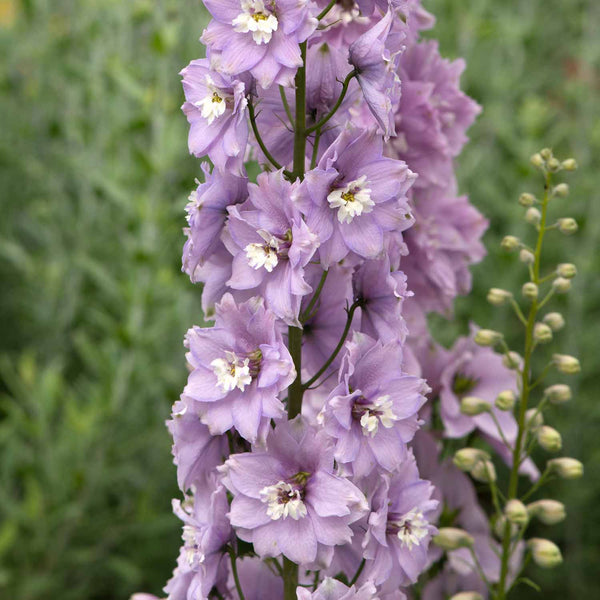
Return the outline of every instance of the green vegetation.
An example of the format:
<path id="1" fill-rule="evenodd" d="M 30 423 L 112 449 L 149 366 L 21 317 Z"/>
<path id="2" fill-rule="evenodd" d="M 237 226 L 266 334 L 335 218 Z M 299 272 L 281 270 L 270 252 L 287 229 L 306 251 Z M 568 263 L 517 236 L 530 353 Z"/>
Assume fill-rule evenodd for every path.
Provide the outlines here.
<path id="1" fill-rule="evenodd" d="M 158 592 L 173 568 L 181 532 L 168 502 L 177 492 L 164 421 L 185 380 L 182 337 L 189 324 L 200 322 L 199 293 L 179 271 L 184 205 L 199 164 L 187 155 L 178 70 L 202 52 L 197 40 L 206 19 L 199 0 L 17 0 L 0 2 L 0 115 L 0 205 L 0 596 L 17 600 L 121 600 L 137 589 Z M 497 249 L 501 235 L 526 231 L 516 199 L 522 190 L 537 192 L 539 183 L 526 159 L 543 145 L 553 146 L 559 156 L 576 156 L 582 168 L 571 177 L 572 193 L 564 212 L 580 221 L 581 233 L 573 238 L 554 237 L 558 255 L 578 264 L 580 274 L 562 306 L 569 328 L 560 336 L 561 350 L 581 356 L 583 368 L 574 402 L 554 411 L 568 454 L 582 458 L 588 473 L 578 485 L 561 484 L 556 494 L 567 503 L 569 517 L 559 534 L 567 564 L 545 576 L 545 598 L 587 597 L 596 579 L 595 566 L 600 557 L 600 445 L 596 442 L 600 413 L 593 387 L 600 365 L 595 324 L 600 321 L 600 200 L 597 183 L 600 157 L 600 6 L 592 0 L 481 0 L 467 4 L 446 0 L 424 2 L 439 18 L 434 33 L 447 57 L 466 57 L 465 89 L 485 107 L 460 162 L 461 188 L 493 222 L 486 239 L 491 255 L 474 270 L 475 293 L 457 303 L 457 323 L 439 320 L 444 342 L 466 330 L 469 318 L 494 329 L 508 329 L 507 313 L 484 302 L 488 287 L 513 287 L 520 265 Z"/>

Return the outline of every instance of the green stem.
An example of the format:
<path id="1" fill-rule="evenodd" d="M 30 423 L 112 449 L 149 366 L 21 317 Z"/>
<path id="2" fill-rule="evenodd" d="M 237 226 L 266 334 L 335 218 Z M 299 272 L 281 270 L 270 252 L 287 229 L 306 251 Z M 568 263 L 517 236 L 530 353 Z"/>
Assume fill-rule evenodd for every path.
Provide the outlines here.
<path id="1" fill-rule="evenodd" d="M 335 5 L 337 1 L 338 0 L 331 0 L 331 1 L 328 5 L 317 17 L 317 18 L 320 22 L 330 11 Z"/>
<path id="2" fill-rule="evenodd" d="M 351 81 L 357 74 L 356 70 L 352 70 L 346 77 L 344 81 L 341 93 L 336 103 L 329 113 L 323 117 L 320 121 L 309 127 L 306 131 L 307 134 L 310 134 L 317 130 L 322 128 L 335 114 L 341 105 L 345 97 L 348 90 L 349 85 Z"/>
<path id="3" fill-rule="evenodd" d="M 296 600 L 297 596 L 298 578 L 298 565 L 284 557 L 283 569 L 284 589 L 284 600 Z"/>
<path id="4" fill-rule="evenodd" d="M 296 115 L 295 124 L 294 151 L 293 156 L 293 174 L 296 178 L 303 179 L 304 175 L 306 139 L 307 134 L 306 127 L 306 53 L 307 45 L 305 41 L 300 46 L 303 66 L 298 69 L 295 80 L 296 90 L 296 100 L 295 111 Z"/>
<path id="5" fill-rule="evenodd" d="M 279 87 L 281 99 L 287 116 L 289 120 L 290 125 L 294 128 L 294 120 L 286 95 L 284 87 L 280 85 Z"/>
<path id="6" fill-rule="evenodd" d="M 295 380 L 290 386 L 288 392 L 288 418 L 293 420 L 301 411 L 302 401 L 304 389 L 301 380 L 302 356 L 301 352 L 302 348 L 302 329 L 295 327 L 289 327 L 288 332 L 288 341 L 290 354 L 293 360 L 297 375 Z"/>
<path id="7" fill-rule="evenodd" d="M 300 316 L 300 322 L 303 323 L 307 321 L 311 316 L 313 310 L 319 298 L 326 280 L 328 274 L 328 270 L 323 271 L 323 272 L 318 285 L 307 307 L 304 312 Z"/>
<path id="8" fill-rule="evenodd" d="M 363 558 L 354 576 L 350 582 L 349 583 L 349 587 L 352 587 L 356 582 L 359 578 L 363 571 L 366 563 L 366 559 Z"/>
<path id="9" fill-rule="evenodd" d="M 521 399 L 519 408 L 518 429 L 514 450 L 507 497 L 508 500 L 516 498 L 518 490 L 519 470 L 521 463 L 521 457 L 526 429 L 526 414 L 531 389 L 530 384 L 532 355 L 534 346 L 533 332 L 539 307 L 536 298 L 531 303 L 527 321 L 524 358 L 521 387 Z M 540 266 L 543 241 L 546 228 L 547 212 L 549 200 L 549 192 L 551 181 L 551 175 L 546 172 L 545 179 L 544 197 L 542 203 L 541 219 L 537 242 L 534 254 L 534 264 L 532 270 L 532 281 L 538 286 L 540 279 Z M 503 532 L 502 547 L 501 570 L 496 596 L 497 600 L 505 600 L 510 554 L 511 528 L 508 519 Z"/>
<path id="10" fill-rule="evenodd" d="M 238 594 L 240 600 L 245 600 L 245 598 L 240 582 L 237 568 L 235 552 L 231 548 L 229 552 L 231 562 L 232 572 L 234 579 L 235 584 Z"/>

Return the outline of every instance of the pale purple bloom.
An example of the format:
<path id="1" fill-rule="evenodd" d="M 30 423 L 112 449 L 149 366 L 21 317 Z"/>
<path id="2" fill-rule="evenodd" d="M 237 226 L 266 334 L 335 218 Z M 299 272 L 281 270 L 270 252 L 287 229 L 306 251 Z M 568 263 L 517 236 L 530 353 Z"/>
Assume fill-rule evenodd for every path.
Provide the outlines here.
<path id="1" fill-rule="evenodd" d="M 397 71 L 400 54 L 404 48 L 401 44 L 405 37 L 404 32 L 392 32 L 392 27 L 394 15 L 389 9 L 383 18 L 357 39 L 349 48 L 349 62 L 355 69 L 357 73 L 357 78 L 367 104 L 383 131 L 386 139 L 395 134 L 395 127 L 393 110 L 400 96 L 400 80 L 396 72 Z"/>
<path id="2" fill-rule="evenodd" d="M 240 539 L 253 543 L 256 553 L 262 557 L 275 557 L 282 554 L 297 563 L 308 565 L 316 561 L 327 562 L 333 546 L 349 542 L 352 534 L 349 524 L 361 517 L 366 509 L 366 500 L 360 491 L 348 480 L 334 474 L 333 450 L 327 445 L 324 434 L 315 430 L 298 417 L 293 421 L 279 423 L 267 438 L 267 450 L 230 456 L 224 467 L 225 476 L 224 483 L 233 495 L 229 518 Z"/>
<path id="3" fill-rule="evenodd" d="M 371 259 L 379 257 L 384 252 L 384 233 L 391 231 L 401 231 L 413 224 L 406 195 L 416 176 L 401 162 L 382 157 L 382 140 L 374 131 L 344 130 L 327 150 L 321 159 L 317 168 L 308 172 L 299 189 L 298 203 L 306 217 L 309 228 L 317 233 L 320 241 L 319 255 L 324 268 L 343 259 L 351 252 L 363 258 Z"/>
<path id="4" fill-rule="evenodd" d="M 283 598 L 283 581 L 281 577 L 273 572 L 272 568 L 269 568 L 266 563 L 255 557 L 246 557 L 237 561 L 237 566 L 240 584 L 244 594 L 245 600 L 267 600 Z M 239 600 L 239 596 L 237 592 L 234 579 L 231 573 L 230 574 L 227 591 L 223 593 L 223 597 L 227 600 Z"/>
<path id="5" fill-rule="evenodd" d="M 199 184 L 196 190 L 191 193 L 186 207 L 188 227 L 184 229 L 187 239 L 183 249 L 183 271 L 187 273 L 195 284 L 198 280 L 196 270 L 204 264 L 211 256 L 217 252 L 221 244 L 220 237 L 227 218 L 227 207 L 244 201 L 248 196 L 247 188 L 248 182 L 247 177 L 239 177 L 227 172 L 221 172 L 216 169 L 211 174 L 208 164 L 204 163 L 202 167 L 205 175 L 205 181 Z"/>
<path id="6" fill-rule="evenodd" d="M 415 582 L 427 563 L 429 540 L 436 530 L 430 522 L 438 505 L 437 500 L 432 499 L 433 487 L 430 482 L 420 479 L 414 458 L 410 452 L 399 470 L 395 474 L 382 476 L 371 501 L 371 513 L 368 520 L 368 528 L 364 541 L 364 555 L 367 560 L 363 578 L 378 584 L 385 582 L 394 586 L 405 585 Z"/>
<path id="7" fill-rule="evenodd" d="M 432 40 L 409 45 L 400 60 L 399 76 L 402 82 L 402 96 L 396 118 L 396 137 L 391 139 L 388 145 L 388 155 L 404 159 L 411 169 L 420 174 L 416 187 L 431 185 L 444 187 L 453 174 L 452 159 L 458 155 L 467 138 L 465 133 L 480 111 L 480 107 L 460 90 L 460 76 L 464 68 L 464 61 L 458 60 L 451 62 L 440 57 L 437 43 Z"/>
<path id="8" fill-rule="evenodd" d="M 173 405 L 172 419 L 167 422 L 168 429 L 173 437 L 173 451 L 174 462 L 177 466 L 177 478 L 180 489 L 185 492 L 194 484 L 198 483 L 203 484 L 215 468 L 223 463 L 229 452 L 226 436 L 212 436 L 207 426 L 202 423 L 199 410 L 199 404 L 190 398 L 184 397 Z"/>
<path id="9" fill-rule="evenodd" d="M 354 296 L 360 303 L 360 331 L 380 340 L 384 343 L 395 341 L 405 341 L 408 332 L 402 313 L 404 300 L 413 294 L 407 290 L 407 279 L 402 271 L 391 271 L 388 257 L 377 260 L 367 261 L 357 269 L 353 277 Z"/>
<path id="10" fill-rule="evenodd" d="M 248 184 L 249 198 L 245 203 L 229 208 L 229 219 L 223 241 L 233 257 L 232 273 L 227 285 L 236 290 L 253 290 L 263 296 L 269 308 L 289 325 L 299 325 L 298 318 L 302 297 L 311 292 L 312 288 L 305 280 L 304 270 L 318 247 L 318 238 L 308 227 L 293 200 L 298 185 L 286 181 L 280 171 L 272 173 L 260 173 L 256 184 Z"/>
<path id="11" fill-rule="evenodd" d="M 415 293 L 415 300 L 421 310 L 425 312 L 436 311 L 446 315 L 451 309 L 453 300 L 459 295 L 468 293 L 471 288 L 471 276 L 469 266 L 478 262 L 485 256 L 486 251 L 481 239 L 488 226 L 488 222 L 474 206 L 470 204 L 466 196 L 456 196 L 453 183 L 444 188 L 432 187 L 413 191 L 415 223 L 403 236 L 409 251 L 408 256 L 401 261 L 402 268 L 408 278 L 410 289 Z"/>
<path id="12" fill-rule="evenodd" d="M 316 17 L 316 6 L 309 0 L 205 0 L 204 4 L 214 19 L 203 33 L 201 40 L 207 46 L 212 68 L 228 75 L 234 76 L 249 72 L 263 88 L 268 88 L 274 83 L 291 87 L 298 67 L 302 65 L 299 44 L 307 39 L 314 31 L 318 23 Z"/>
<path id="13" fill-rule="evenodd" d="M 193 61 L 185 68 L 181 72 L 186 100 L 182 107 L 190 125 L 188 144 L 190 152 L 198 157 L 207 155 L 219 170 L 226 170 L 242 175 L 244 171 L 243 163 L 248 137 L 248 125 L 246 115 L 247 100 L 245 96 L 246 90 L 244 83 L 211 69 L 207 59 L 199 59 Z"/>
<path id="14" fill-rule="evenodd" d="M 173 511 L 183 522 L 183 543 L 173 576 L 164 589 L 169 595 L 169 600 L 207 599 L 210 591 L 217 583 L 224 582 L 227 576 L 227 560 L 224 547 L 232 538 L 232 530 L 226 515 L 228 508 L 226 491 L 217 480 L 213 479 L 211 483 L 201 488 L 194 488 L 192 495 L 187 496 L 183 502 L 173 500 Z"/>
<path id="15" fill-rule="evenodd" d="M 295 371 L 291 357 L 276 327 L 275 315 L 264 307 L 261 298 L 254 298 L 237 306 L 231 295 L 226 294 L 216 308 L 216 324 L 212 329 L 191 328 L 186 335 L 186 345 L 189 350 L 186 357 L 192 370 L 182 396 L 195 400 L 203 423 L 207 424 L 213 436 L 235 428 L 243 438 L 253 443 L 267 433 L 270 419 L 277 419 L 284 416 L 284 407 L 277 395 L 295 379 Z"/>
<path id="16" fill-rule="evenodd" d="M 357 478 L 365 477 L 378 468 L 385 471 L 398 470 L 407 456 L 407 443 L 411 441 L 419 425 L 418 411 L 426 400 L 424 395 L 428 390 L 426 383 L 421 379 L 403 374 L 401 368 L 403 358 L 401 345 L 397 342 L 383 344 L 363 334 L 355 334 L 352 340 L 346 344 L 346 351 L 339 375 L 339 383 L 332 392 L 320 416 L 326 432 L 335 440 L 335 459 L 349 467 Z"/>
<path id="17" fill-rule="evenodd" d="M 353 586 L 349 588 L 340 581 L 330 578 L 325 578 L 316 591 L 311 593 L 308 589 L 301 587 L 297 587 L 297 600 L 379 600 L 375 586 L 371 583 L 367 582 L 358 589 Z"/>

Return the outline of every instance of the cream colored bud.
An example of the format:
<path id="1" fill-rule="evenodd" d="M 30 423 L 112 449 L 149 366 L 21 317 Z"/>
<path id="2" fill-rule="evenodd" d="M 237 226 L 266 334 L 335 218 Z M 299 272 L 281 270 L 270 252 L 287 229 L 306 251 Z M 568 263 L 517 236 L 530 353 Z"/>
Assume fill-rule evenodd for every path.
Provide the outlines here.
<path id="1" fill-rule="evenodd" d="M 507 354 L 503 355 L 502 360 L 503 365 L 508 369 L 515 370 L 519 368 L 522 362 L 521 356 L 517 352 L 511 351 Z"/>
<path id="2" fill-rule="evenodd" d="M 557 277 L 552 284 L 553 289 L 558 293 L 565 293 L 569 292 L 572 286 L 571 280 L 563 277 Z"/>
<path id="3" fill-rule="evenodd" d="M 486 483 L 495 482 L 497 478 L 495 467 L 493 463 L 489 460 L 484 460 L 476 463 L 471 471 L 472 477 L 478 481 Z"/>
<path id="4" fill-rule="evenodd" d="M 486 347 L 494 346 L 496 344 L 503 338 L 502 334 L 493 330 L 485 329 L 479 329 L 476 333 L 474 337 L 475 343 L 481 346 Z"/>
<path id="5" fill-rule="evenodd" d="M 516 397 L 515 393 L 511 390 L 506 390 L 499 393 L 495 400 L 495 406 L 500 410 L 505 411 L 509 411 L 513 409 L 516 402 Z"/>
<path id="6" fill-rule="evenodd" d="M 549 148 L 543 148 L 540 152 L 541 157 L 546 161 L 548 161 L 553 155 L 552 150 Z"/>
<path id="7" fill-rule="evenodd" d="M 537 440 L 540 446 L 545 450 L 549 452 L 559 452 L 562 448 L 562 438 L 559 432 L 555 429 L 549 426 L 543 425 L 545 426 L 540 427 L 536 433 Z"/>
<path id="8" fill-rule="evenodd" d="M 543 425 L 544 421 L 542 413 L 535 408 L 531 408 L 525 412 L 525 422 L 527 426 L 530 430 L 535 432 L 537 430 Z"/>
<path id="9" fill-rule="evenodd" d="M 543 323 L 536 323 L 534 326 L 533 337 L 535 342 L 541 344 L 550 342 L 553 337 L 551 328 L 547 324 Z"/>
<path id="10" fill-rule="evenodd" d="M 553 525 L 563 521 L 566 517 L 566 511 L 563 503 L 555 500 L 548 499 L 544 499 L 533 502 L 527 505 L 527 509 L 530 516 L 538 519 L 543 523 L 547 525 Z"/>
<path id="11" fill-rule="evenodd" d="M 571 235 L 577 232 L 578 228 L 578 225 L 575 219 L 568 217 L 562 218 L 557 221 L 559 231 L 566 235 Z"/>
<path id="12" fill-rule="evenodd" d="M 545 323 L 555 332 L 560 330 L 565 326 L 565 321 L 563 317 L 560 313 L 556 312 L 552 312 L 544 316 L 543 321 Z"/>
<path id="13" fill-rule="evenodd" d="M 453 595 L 449 600 L 484 600 L 484 597 L 479 592 L 473 591 L 466 591 Z"/>
<path id="14" fill-rule="evenodd" d="M 561 162 L 557 159 L 554 156 L 547 161 L 547 167 L 551 172 L 555 172 L 559 170 L 561 167 Z"/>
<path id="15" fill-rule="evenodd" d="M 525 298 L 531 301 L 537 299 L 539 291 L 538 287 L 535 283 L 531 282 L 526 282 L 522 287 L 522 293 Z"/>
<path id="16" fill-rule="evenodd" d="M 541 214 L 538 209 L 534 207 L 529 207 L 525 214 L 525 221 L 530 224 L 535 225 L 539 225 L 541 218 Z"/>
<path id="17" fill-rule="evenodd" d="M 572 399 L 572 394 L 571 389 L 568 385 L 564 384 L 556 384 L 549 387 L 544 391 L 544 395 L 548 398 L 549 402 L 553 404 L 561 404 L 567 402 Z"/>
<path id="18" fill-rule="evenodd" d="M 453 458 L 454 465 L 461 470 L 467 472 L 471 471 L 476 464 L 484 460 L 489 460 L 490 456 L 487 452 L 476 448 L 463 448 L 456 452 Z"/>
<path id="19" fill-rule="evenodd" d="M 571 158 L 564 160 L 562 163 L 562 168 L 567 171 L 573 171 L 577 169 L 578 165 L 576 160 L 572 158 Z"/>
<path id="20" fill-rule="evenodd" d="M 571 375 L 579 373 L 581 369 L 580 363 L 578 359 L 570 355 L 554 354 L 553 357 L 553 361 L 558 371 L 564 374 Z"/>
<path id="21" fill-rule="evenodd" d="M 519 260 L 525 264 L 533 264 L 535 261 L 535 257 L 533 253 L 529 250 L 524 248 L 520 250 L 519 255 Z"/>
<path id="22" fill-rule="evenodd" d="M 582 463 L 576 459 L 568 457 L 562 457 L 549 460 L 547 463 L 547 468 L 553 473 L 564 479 L 577 479 L 583 477 L 584 468 Z"/>
<path id="23" fill-rule="evenodd" d="M 512 293 L 506 290 L 498 288 L 491 288 L 488 293 L 487 298 L 488 302 L 495 306 L 501 306 L 507 302 L 513 297 Z"/>
<path id="24" fill-rule="evenodd" d="M 557 197 L 566 198 L 569 194 L 569 188 L 568 184 L 564 183 L 559 183 L 561 184 L 556 185 L 553 190 L 553 195 Z"/>
<path id="25" fill-rule="evenodd" d="M 503 539 L 504 535 L 505 527 L 508 521 L 510 526 L 510 537 L 513 538 L 518 532 L 518 527 L 514 523 L 510 523 L 503 514 L 499 516 L 499 517 L 495 519 L 493 526 L 494 533 L 499 539 Z"/>
<path id="26" fill-rule="evenodd" d="M 577 272 L 577 266 L 571 263 L 562 263 L 558 265 L 557 270 L 556 271 L 559 277 L 570 279 L 576 276 Z"/>
<path id="27" fill-rule="evenodd" d="M 446 551 L 450 551 L 465 547 L 473 547 L 474 543 L 474 538 L 462 529 L 450 527 L 443 528 L 440 528 L 438 534 L 433 537 L 433 542 L 439 547 Z"/>
<path id="28" fill-rule="evenodd" d="M 468 396 L 461 399 L 460 406 L 460 410 L 462 414 L 469 416 L 476 416 L 491 411 L 491 407 L 489 403 L 482 399 L 472 396 Z"/>
<path id="29" fill-rule="evenodd" d="M 540 153 L 537 153 L 532 156 L 530 160 L 532 165 L 538 168 L 541 168 L 544 164 L 544 160 Z"/>
<path id="30" fill-rule="evenodd" d="M 562 563 L 562 556 L 560 550 L 556 544 L 549 540 L 540 538 L 533 538 L 528 541 L 527 545 L 531 551 L 534 562 L 539 566 L 543 568 L 552 568 L 557 566 Z"/>
<path id="31" fill-rule="evenodd" d="M 508 501 L 505 507 L 504 514 L 509 521 L 519 526 L 523 526 L 527 524 L 529 520 L 529 515 L 526 506 L 519 500 L 513 499 Z"/>
<path id="32" fill-rule="evenodd" d="M 524 207 L 529 207 L 533 206 L 536 202 L 536 200 L 535 196 L 529 193 L 522 193 L 519 198 L 519 204 Z"/>
<path id="33" fill-rule="evenodd" d="M 517 237 L 510 235 L 506 235 L 501 242 L 501 247 L 503 250 L 511 252 L 519 248 L 520 246 L 520 241 Z"/>

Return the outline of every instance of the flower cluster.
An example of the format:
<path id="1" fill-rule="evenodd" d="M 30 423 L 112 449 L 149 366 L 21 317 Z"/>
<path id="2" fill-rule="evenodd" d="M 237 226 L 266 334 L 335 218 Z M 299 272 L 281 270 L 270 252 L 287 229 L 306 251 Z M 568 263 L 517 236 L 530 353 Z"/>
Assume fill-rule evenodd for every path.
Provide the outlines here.
<path id="1" fill-rule="evenodd" d="M 443 60 L 435 42 L 420 40 L 420 31 L 432 26 L 433 19 L 416 0 L 204 0 L 212 19 L 201 37 L 208 54 L 182 70 L 190 153 L 211 160 L 203 164 L 204 178 L 190 197 L 182 268 L 194 283 L 201 283 L 204 317 L 215 321 L 211 328 L 192 327 L 184 338 L 190 377 L 168 423 L 183 501 L 173 505 L 183 524 L 183 544 L 175 573 L 165 589 L 170 600 L 279 598 L 305 600 L 401 600 L 427 567 L 437 564 L 424 596 L 440 600 L 463 584 L 484 592 L 487 582 L 507 577 L 496 556 L 498 545 L 477 501 L 475 490 L 459 468 L 441 457 L 441 440 L 477 435 L 506 458 L 521 433 L 514 416 L 493 401 L 518 394 L 514 365 L 476 343 L 484 330 L 476 330 L 447 350 L 437 345 L 427 329 L 425 316 L 432 311 L 448 315 L 455 297 L 470 290 L 469 265 L 484 257 L 480 240 L 488 222 L 457 190 L 453 162 L 480 107 L 458 89 L 463 63 Z M 447 562 L 430 540 L 446 539 L 437 524 L 460 532 Z M 494 465 L 482 453 L 472 466 L 481 481 L 492 481 Z M 252 182 L 244 165 L 257 160 L 264 169 Z M 518 467 L 535 479 L 538 471 L 525 461 Z"/>

